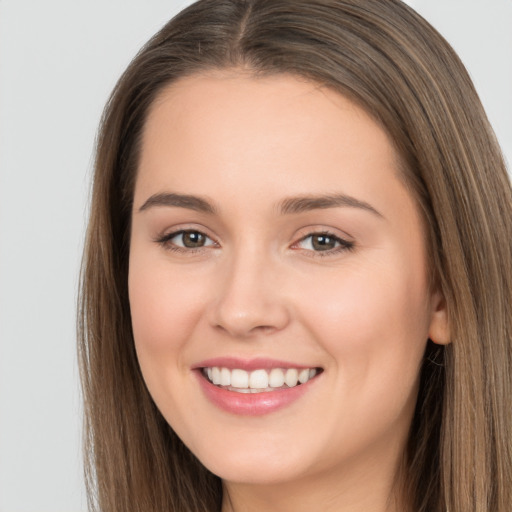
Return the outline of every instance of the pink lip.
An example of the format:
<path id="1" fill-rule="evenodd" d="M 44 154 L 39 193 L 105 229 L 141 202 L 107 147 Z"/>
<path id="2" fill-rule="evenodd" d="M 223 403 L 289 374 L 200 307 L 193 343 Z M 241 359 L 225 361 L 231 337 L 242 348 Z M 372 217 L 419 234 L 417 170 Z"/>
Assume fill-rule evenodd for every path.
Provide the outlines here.
<path id="1" fill-rule="evenodd" d="M 256 416 L 268 414 L 291 405 L 311 389 L 317 380 L 318 376 L 304 384 L 301 384 L 291 388 L 279 389 L 270 392 L 250 393 L 241 393 L 224 389 L 213 384 L 202 374 L 202 368 L 209 367 L 239 368 L 248 371 L 259 369 L 284 368 L 311 368 L 311 366 L 298 365 L 288 362 L 261 358 L 249 360 L 243 360 L 236 358 L 216 358 L 203 361 L 193 367 L 194 372 L 205 395 L 213 404 L 223 410 L 232 414 L 250 416 Z"/>
<path id="2" fill-rule="evenodd" d="M 247 371 L 251 371 L 259 369 L 265 369 L 280 368 L 284 369 L 291 368 L 303 369 L 308 368 L 312 368 L 312 366 L 293 363 L 286 361 L 267 358 L 256 358 L 248 360 L 232 357 L 219 357 L 202 361 L 196 364 L 192 368 L 194 369 L 212 367 L 222 367 L 230 369 L 242 369 Z"/>

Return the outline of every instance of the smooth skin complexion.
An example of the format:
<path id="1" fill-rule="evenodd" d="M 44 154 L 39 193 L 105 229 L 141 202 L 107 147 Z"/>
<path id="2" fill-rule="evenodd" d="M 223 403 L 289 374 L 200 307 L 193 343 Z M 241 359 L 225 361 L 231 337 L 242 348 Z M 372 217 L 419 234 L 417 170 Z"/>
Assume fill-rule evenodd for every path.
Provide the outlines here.
<path id="1" fill-rule="evenodd" d="M 288 75 L 258 78 L 242 70 L 205 73 L 184 78 L 165 89 L 154 104 L 145 125 L 133 205 L 129 277 L 129 293 L 136 349 L 144 378 L 157 406 L 178 435 L 207 468 L 222 478 L 225 489 L 223 511 L 299 511 L 378 512 L 409 509 L 394 490 L 416 400 L 419 371 L 428 338 L 446 344 L 449 336 L 443 297 L 430 287 L 422 222 L 415 202 L 401 180 L 399 157 L 385 131 L 363 110 L 344 97 L 328 89 Z M 315 369 L 317 374 L 304 384 L 265 393 L 246 394 L 219 388 L 208 381 L 204 368 L 218 365 L 228 370 Z"/>

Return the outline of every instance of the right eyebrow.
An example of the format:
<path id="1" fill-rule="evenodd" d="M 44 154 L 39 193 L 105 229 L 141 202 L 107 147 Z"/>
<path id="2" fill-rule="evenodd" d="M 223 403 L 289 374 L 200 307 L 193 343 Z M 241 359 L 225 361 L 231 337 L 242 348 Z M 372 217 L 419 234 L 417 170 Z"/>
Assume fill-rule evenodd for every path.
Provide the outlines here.
<path id="1" fill-rule="evenodd" d="M 173 193 L 158 193 L 149 197 L 141 206 L 138 211 L 141 212 L 154 207 L 177 207 L 189 209 L 208 214 L 215 214 L 216 212 L 214 205 L 207 200 L 198 196 Z"/>

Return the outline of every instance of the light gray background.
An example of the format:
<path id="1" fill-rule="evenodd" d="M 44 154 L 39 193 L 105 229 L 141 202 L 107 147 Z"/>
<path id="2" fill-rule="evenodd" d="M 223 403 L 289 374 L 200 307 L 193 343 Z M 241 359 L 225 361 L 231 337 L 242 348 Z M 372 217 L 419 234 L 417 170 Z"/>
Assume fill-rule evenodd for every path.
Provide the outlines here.
<path id="1" fill-rule="evenodd" d="M 80 454 L 80 404 L 74 327 L 76 292 L 95 133 L 101 110 L 118 76 L 141 45 L 189 0 L 90 0 L 81 3 L 67 0 L 0 0 L 0 512 L 66 512 L 85 511 Z M 469 68 L 509 162 L 512 157 L 512 0 L 412 0 L 408 1 L 448 38 Z"/>

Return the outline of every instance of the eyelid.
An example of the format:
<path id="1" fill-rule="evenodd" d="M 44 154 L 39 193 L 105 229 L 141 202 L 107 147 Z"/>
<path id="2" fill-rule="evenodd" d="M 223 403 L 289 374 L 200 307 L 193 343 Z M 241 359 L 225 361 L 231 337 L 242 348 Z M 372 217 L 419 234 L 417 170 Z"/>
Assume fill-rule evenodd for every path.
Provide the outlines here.
<path id="1" fill-rule="evenodd" d="M 354 250 L 355 242 L 352 237 L 345 233 L 340 233 L 339 230 L 335 230 L 321 226 L 309 226 L 299 230 L 290 248 L 294 250 L 306 252 L 313 256 L 318 256 L 322 257 L 337 254 L 341 252 Z M 215 237 L 209 234 L 209 230 L 202 226 L 178 225 L 163 231 L 154 238 L 154 242 L 159 244 L 166 249 L 184 253 L 192 253 L 213 248 L 219 248 L 220 244 Z M 171 242 L 174 237 L 187 232 L 194 232 L 202 235 L 211 242 L 199 247 L 189 247 L 181 246 Z M 304 241 L 313 236 L 325 236 L 335 240 L 338 246 L 330 249 L 322 250 L 309 249 L 298 247 Z"/>
<path id="2" fill-rule="evenodd" d="M 306 237 L 312 235 L 325 235 L 337 238 L 343 241 L 351 243 L 355 243 L 354 237 L 347 232 L 335 227 L 325 225 L 321 224 L 311 224 L 298 229 L 295 233 L 294 238 L 297 240 L 301 240 Z"/>
<path id="3" fill-rule="evenodd" d="M 355 250 L 355 240 L 347 234 L 336 233 L 332 229 L 319 226 L 309 226 L 311 227 L 301 229 L 297 240 L 292 244 L 291 248 L 309 253 L 315 257 L 319 256 L 320 257 L 330 256 L 338 254 L 342 252 Z M 298 247 L 298 245 L 313 236 L 325 236 L 334 239 L 339 245 L 336 247 L 331 249 L 327 249 L 323 251 L 316 251 L 313 249 L 306 249 Z"/>
<path id="4" fill-rule="evenodd" d="M 169 228 L 163 231 L 154 238 L 154 242 L 164 247 L 164 248 L 178 252 L 183 252 L 190 253 L 207 249 L 214 247 L 219 247 L 219 244 L 215 237 L 209 234 L 207 229 L 201 226 L 195 226 L 185 225 L 183 226 L 174 226 L 173 228 Z M 185 233 L 199 233 L 213 243 L 208 243 L 207 245 L 196 247 L 186 247 L 175 244 L 170 241 L 177 236 Z"/>

